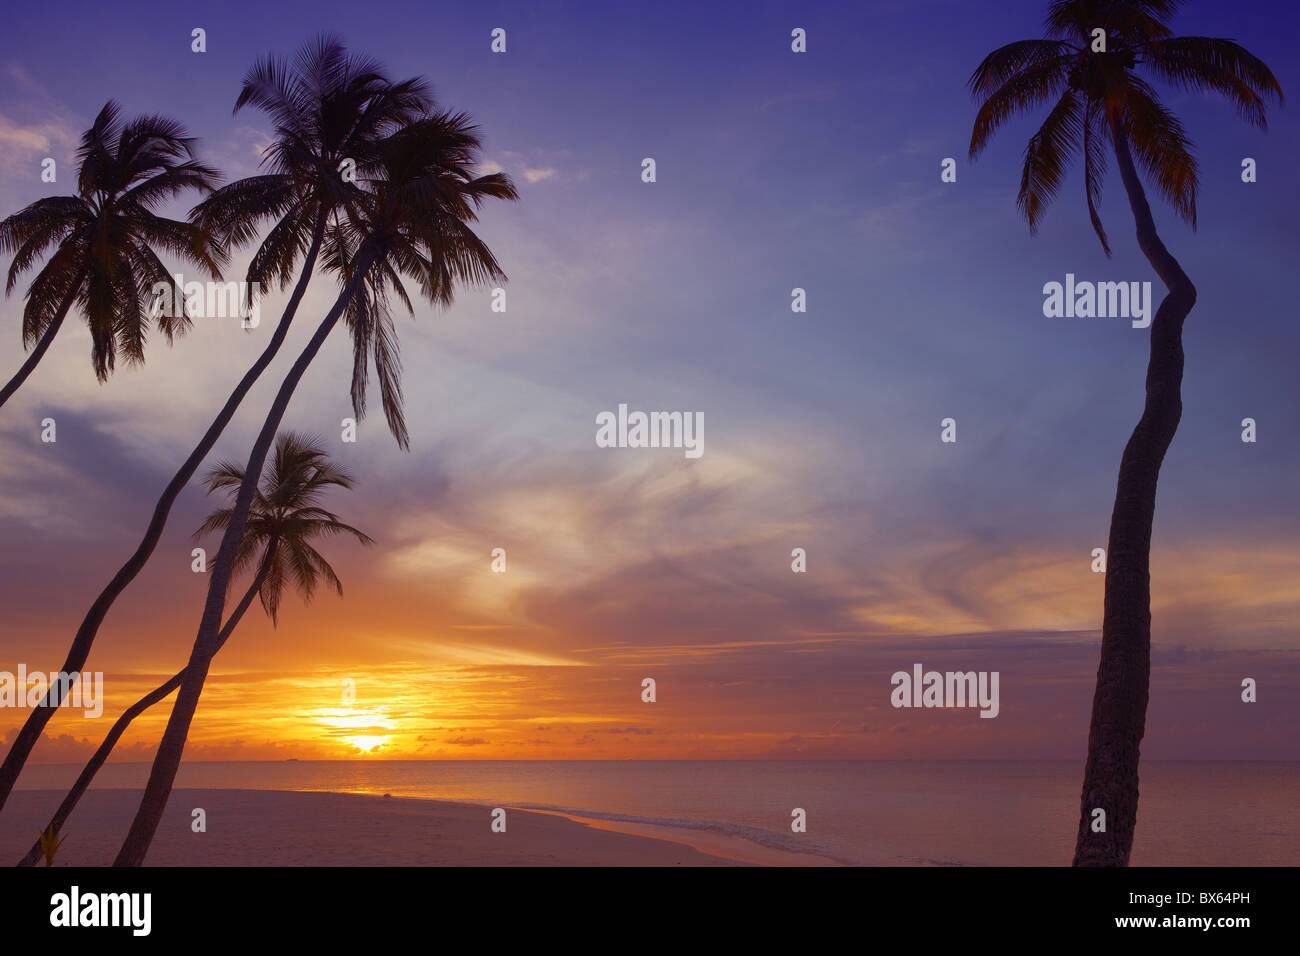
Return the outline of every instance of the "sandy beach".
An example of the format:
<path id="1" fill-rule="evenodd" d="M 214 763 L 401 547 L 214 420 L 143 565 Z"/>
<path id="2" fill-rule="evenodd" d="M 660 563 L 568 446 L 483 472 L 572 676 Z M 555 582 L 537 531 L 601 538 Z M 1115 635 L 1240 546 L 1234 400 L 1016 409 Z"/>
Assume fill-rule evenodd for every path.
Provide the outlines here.
<path id="1" fill-rule="evenodd" d="M 490 832 L 490 807 L 444 801 L 354 794 L 260 790 L 178 789 L 173 793 L 147 862 L 156 866 L 627 866 L 835 865 L 820 857 L 765 848 L 740 838 L 667 827 L 594 820 L 564 814 L 508 808 L 506 833 Z M 139 790 L 100 790 L 88 792 L 64 829 L 66 837 L 55 866 L 110 866 L 139 802 Z M 12 865 L 24 854 L 64 794 L 59 790 L 16 791 L 0 817 L 1 864 Z M 206 811 L 206 833 L 191 832 L 192 810 Z"/>

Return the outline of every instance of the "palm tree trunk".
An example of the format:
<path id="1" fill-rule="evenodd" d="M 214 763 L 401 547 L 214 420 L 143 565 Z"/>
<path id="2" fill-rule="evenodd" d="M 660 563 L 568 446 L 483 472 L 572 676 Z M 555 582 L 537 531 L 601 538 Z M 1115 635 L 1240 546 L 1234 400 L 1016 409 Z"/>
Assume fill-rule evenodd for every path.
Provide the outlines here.
<path id="1" fill-rule="evenodd" d="M 113 866 L 141 866 L 166 806 L 181 759 L 189 730 L 216 646 L 217 631 L 223 610 L 226 590 L 235 554 L 265 461 L 294 390 L 353 296 L 358 292 L 375 255 L 367 249 L 355 264 L 354 274 L 285 378 L 251 452 L 233 510 L 212 569 L 203 616 L 177 698 L 158 749 L 140 806 Z"/>
<path id="2" fill-rule="evenodd" d="M 1144 734 L 1150 675 L 1150 544 L 1159 469 L 1182 416 L 1180 390 L 1183 371 L 1182 325 L 1197 299 L 1195 287 L 1160 240 L 1120 122 L 1112 117 L 1111 128 L 1118 165 L 1135 219 L 1138 244 L 1168 290 L 1153 319 L 1144 411 L 1125 448 L 1121 463 L 1108 543 L 1101 655 L 1094 698 L 1074 862 L 1074 866 L 1127 866 L 1136 823 L 1140 742 Z M 1095 809 L 1105 810 L 1105 831 L 1093 832 Z"/>
<path id="3" fill-rule="evenodd" d="M 312 239 L 300 276 L 272 338 L 253 366 L 249 369 L 201 440 L 167 486 L 156 504 L 150 523 L 140 544 L 93 603 L 79 627 L 62 668 L 65 673 L 79 671 L 85 663 L 100 626 L 114 602 L 144 567 L 161 537 L 172 505 L 216 442 L 248 392 L 275 356 L 282 344 L 310 279 L 323 237 L 326 216 L 322 213 L 315 223 Z M 60 703 L 63 686 L 61 681 L 31 713 L 19 732 L 0 767 L 0 811 L 4 805 L 28 757 Z"/>
<path id="4" fill-rule="evenodd" d="M 42 359 L 52 343 L 75 300 L 84 278 L 84 271 L 60 304 L 55 314 L 26 361 L 0 391 L 0 407 L 2 407 L 27 379 Z"/>
<path id="5" fill-rule="evenodd" d="M 58 834 L 125 731 L 136 717 L 171 694 L 180 685 L 184 673 L 183 669 L 124 711 L 87 764 L 49 822 L 46 832 Z M 218 648 L 224 645 L 258 593 L 267 570 L 265 563 L 228 620 L 221 633 Z M 17 866 L 33 866 L 42 856 L 41 842 L 39 838 Z"/>

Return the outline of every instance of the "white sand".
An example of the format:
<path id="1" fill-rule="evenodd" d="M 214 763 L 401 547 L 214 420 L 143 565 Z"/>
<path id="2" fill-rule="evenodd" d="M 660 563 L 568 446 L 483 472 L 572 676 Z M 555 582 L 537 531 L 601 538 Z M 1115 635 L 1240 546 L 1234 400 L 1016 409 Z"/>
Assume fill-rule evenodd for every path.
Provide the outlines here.
<path id="1" fill-rule="evenodd" d="M 249 790 L 175 790 L 147 859 L 150 865 L 243 866 L 565 866 L 611 866 L 826 865 L 829 861 L 813 856 L 769 849 L 739 838 L 674 828 L 583 819 L 560 814 L 507 808 L 507 832 L 491 833 L 489 807 L 442 801 L 334 793 Z M 140 790 L 92 790 L 84 797 L 62 831 L 67 836 L 54 865 L 110 866 L 138 806 Z M 0 815 L 0 865 L 12 866 L 25 854 L 63 796 L 61 790 L 16 790 Z M 193 808 L 205 809 L 207 832 L 195 833 L 191 828 Z"/>

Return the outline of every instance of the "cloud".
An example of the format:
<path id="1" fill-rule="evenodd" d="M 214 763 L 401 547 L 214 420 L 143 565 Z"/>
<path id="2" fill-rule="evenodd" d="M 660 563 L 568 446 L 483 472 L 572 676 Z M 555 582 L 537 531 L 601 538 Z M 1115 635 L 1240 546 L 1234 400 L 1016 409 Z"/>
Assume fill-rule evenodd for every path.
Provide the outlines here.
<path id="1" fill-rule="evenodd" d="M 0 160 L 7 162 L 27 162 L 33 158 L 51 156 L 62 164 L 70 160 L 72 149 L 79 139 L 80 127 L 75 117 L 52 97 L 48 90 L 20 65 L 11 63 L 6 66 L 6 72 L 16 85 L 28 94 L 18 111 L 22 116 L 0 114 Z"/>
<path id="2" fill-rule="evenodd" d="M 500 152 L 500 159 L 486 159 L 478 166 L 478 175 L 485 175 L 502 172 L 525 179 L 531 185 L 558 177 L 560 171 L 555 165 L 532 162 L 521 153 L 507 150 Z"/>
<path id="3" fill-rule="evenodd" d="M 8 74 L 26 91 L 48 98 L 48 93 L 45 88 L 20 65 L 15 63 L 10 63 L 7 67 Z"/>
<path id="4" fill-rule="evenodd" d="M 165 480 L 165 473 L 140 460 L 119 433 L 124 426 L 120 415 L 46 404 L 40 416 L 55 420 L 56 441 L 44 443 L 38 430 L 30 423 L 10 423 L 0 428 L 0 480 L 4 481 L 5 495 L 0 504 L 0 519 L 9 519 L 74 540 L 100 536 L 108 529 L 131 533 L 138 527 L 138 518 L 122 516 L 128 505 L 145 505 Z"/>
<path id="5" fill-rule="evenodd" d="M 77 140 L 77 133 L 71 126 L 57 119 L 35 124 L 21 124 L 0 113 L 0 155 L 7 160 L 23 160 L 34 156 L 45 157 L 54 152 L 64 152 Z"/>
<path id="6" fill-rule="evenodd" d="M 613 728 L 601 730 L 597 732 L 619 735 L 650 735 L 656 732 L 653 728 L 625 727 L 621 728 Z"/>
<path id="7" fill-rule="evenodd" d="M 99 746 L 99 738 L 79 737 L 69 733 L 55 735 L 44 733 L 33 750 L 32 764 L 80 764 L 89 759 Z M 142 761 L 152 759 L 156 744 L 137 741 L 129 745 L 121 743 L 115 747 L 110 759 L 115 762 L 130 761 Z M 19 729 L 16 725 L 6 734 L 0 736 L 0 745 L 7 749 L 16 739 Z"/>

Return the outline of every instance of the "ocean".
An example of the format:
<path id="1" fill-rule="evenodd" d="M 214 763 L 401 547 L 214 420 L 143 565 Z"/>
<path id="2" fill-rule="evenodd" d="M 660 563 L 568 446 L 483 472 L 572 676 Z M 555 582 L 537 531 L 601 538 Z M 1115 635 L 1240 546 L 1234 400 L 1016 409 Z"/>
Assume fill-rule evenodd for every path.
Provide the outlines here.
<path id="1" fill-rule="evenodd" d="M 336 791 L 451 800 L 489 805 L 560 810 L 586 817 L 633 821 L 731 833 L 767 846 L 822 854 L 848 863 L 874 865 L 1068 865 L 1072 854 L 1082 770 L 1081 762 L 948 761 L 353 761 L 211 762 L 184 764 L 177 787 Z M 1295 830 L 1300 764 L 1285 762 L 1152 762 L 1143 764 L 1139 814 L 1132 865 L 1300 865 L 1300 841 Z M 31 765 L 20 780 L 19 789 L 66 789 L 81 769 L 72 765 Z M 143 788 L 150 766 L 144 763 L 110 763 L 98 774 L 97 788 Z M 789 825 L 794 808 L 806 810 L 807 833 L 793 834 Z"/>

